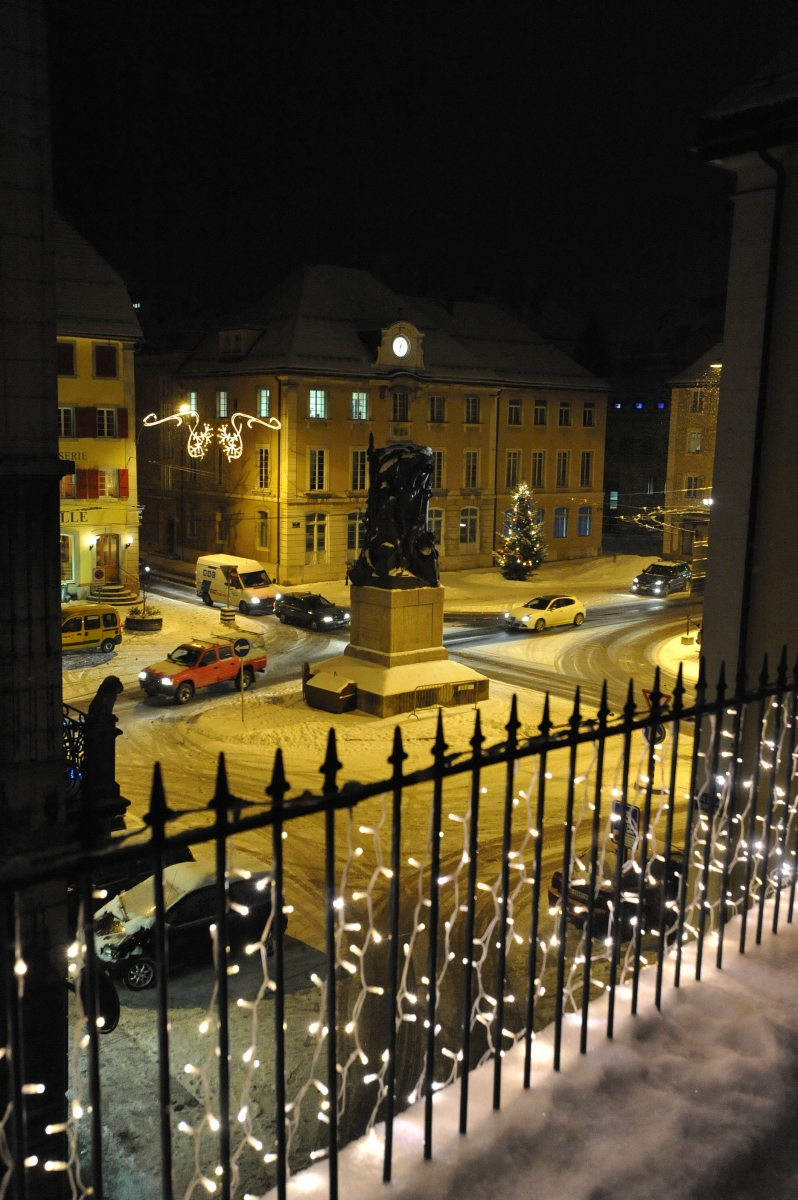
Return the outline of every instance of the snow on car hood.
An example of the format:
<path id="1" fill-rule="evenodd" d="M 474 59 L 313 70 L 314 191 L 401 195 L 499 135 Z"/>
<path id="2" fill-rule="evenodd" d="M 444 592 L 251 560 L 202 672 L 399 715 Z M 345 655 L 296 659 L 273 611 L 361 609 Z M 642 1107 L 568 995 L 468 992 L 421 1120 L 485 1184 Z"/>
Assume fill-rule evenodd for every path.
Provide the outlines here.
<path id="1" fill-rule="evenodd" d="M 96 934 L 95 939 L 97 945 L 116 945 L 143 929 L 152 928 L 155 919 L 154 878 L 150 876 L 134 887 L 120 893 L 97 911 L 95 917 Z M 166 912 L 187 894 L 214 882 L 216 877 L 214 859 L 197 862 L 185 862 L 166 867 L 163 872 L 164 905 Z M 233 852 L 229 861 L 229 874 L 231 879 L 265 874 L 270 870 L 263 862 L 245 854 Z"/>
<path id="2" fill-rule="evenodd" d="M 180 664 L 166 660 L 162 660 L 154 664 L 147 666 L 145 669 L 147 673 L 161 675 L 172 675 L 177 672 L 186 669 L 187 664 Z"/>

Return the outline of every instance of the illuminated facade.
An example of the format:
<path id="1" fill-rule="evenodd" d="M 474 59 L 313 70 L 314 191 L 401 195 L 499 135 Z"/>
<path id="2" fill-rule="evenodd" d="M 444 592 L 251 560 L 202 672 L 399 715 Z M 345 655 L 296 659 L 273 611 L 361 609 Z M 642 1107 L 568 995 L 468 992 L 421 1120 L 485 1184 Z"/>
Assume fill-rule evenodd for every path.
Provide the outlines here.
<path id="1" fill-rule="evenodd" d="M 439 302 L 396 295 L 364 271 L 315 266 L 297 272 L 246 313 L 205 335 L 190 355 L 144 357 L 138 366 L 137 411 L 140 423 L 150 411 L 162 418 L 187 406 L 198 413 L 198 426 L 228 424 L 236 414 L 280 421 L 280 430 L 244 429 L 242 458 L 229 462 L 216 438 L 201 460 L 188 456 L 185 431 L 168 425 L 142 431 L 138 444 L 145 515 L 142 535 L 148 556 L 187 574 L 198 555 L 218 550 L 258 559 L 282 583 L 304 584 L 340 576 L 359 552 L 368 483 L 367 450 L 370 434 L 378 446 L 410 440 L 431 446 L 435 454 L 434 492 L 428 515 L 445 570 L 490 566 L 514 486 L 524 478 L 533 488 L 546 533 L 550 559 L 594 556 L 600 551 L 606 385 L 493 304 Z"/>
<path id="2" fill-rule="evenodd" d="M 55 226 L 59 456 L 74 467 L 60 482 L 60 536 L 62 596 L 81 598 L 104 583 L 121 585 L 134 595 L 138 593 L 138 527 L 133 346 L 142 333 L 123 282 L 77 232 L 56 215 Z"/>
<path id="3" fill-rule="evenodd" d="M 723 347 L 719 343 L 672 381 L 672 389 L 662 557 L 690 562 L 695 575 L 705 575 L 708 544 L 719 392 Z"/>

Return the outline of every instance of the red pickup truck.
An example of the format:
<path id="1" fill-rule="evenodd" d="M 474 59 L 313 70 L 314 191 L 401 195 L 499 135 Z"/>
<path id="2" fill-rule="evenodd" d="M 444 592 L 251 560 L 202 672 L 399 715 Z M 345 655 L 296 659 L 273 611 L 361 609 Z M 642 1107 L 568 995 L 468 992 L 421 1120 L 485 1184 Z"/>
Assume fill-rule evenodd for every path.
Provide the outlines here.
<path id="1" fill-rule="evenodd" d="M 252 645 L 243 661 L 243 677 L 241 670 L 241 659 L 234 654 L 233 641 L 196 639 L 179 645 L 168 655 L 167 659 L 154 664 L 139 672 L 140 685 L 148 696 L 173 697 L 178 705 L 189 701 L 197 689 L 230 680 L 238 690 L 242 685 L 245 691 L 254 683 L 256 673 L 266 672 L 267 657 L 262 648 Z"/>

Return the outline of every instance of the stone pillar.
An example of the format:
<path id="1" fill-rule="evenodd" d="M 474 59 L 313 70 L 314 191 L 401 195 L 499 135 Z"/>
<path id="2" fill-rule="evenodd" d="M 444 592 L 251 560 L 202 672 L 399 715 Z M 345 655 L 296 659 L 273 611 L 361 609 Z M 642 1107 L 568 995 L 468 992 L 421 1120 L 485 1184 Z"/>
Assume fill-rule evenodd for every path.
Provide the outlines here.
<path id="1" fill-rule="evenodd" d="M 4 164 L 0 178 L 0 557 L 7 573 L 0 611 L 0 853 L 26 861 L 31 853 L 66 840 L 61 711 L 60 586 L 55 303 L 52 248 L 49 121 L 43 0 L 9 0 L 0 6 L 0 160 Z M 44 1125 L 64 1120 L 66 1072 L 66 885 L 53 884 L 25 890 L 20 894 L 22 954 L 27 964 L 24 989 L 24 1079 L 45 1084 L 43 1096 L 28 1098 L 26 1153 L 45 1158 L 64 1158 L 60 1137 L 45 1137 Z M 65 1179 L 38 1168 L 28 1192 L 42 1198 L 60 1195 Z M 14 951 L 12 930 L 3 928 L 4 972 Z"/>

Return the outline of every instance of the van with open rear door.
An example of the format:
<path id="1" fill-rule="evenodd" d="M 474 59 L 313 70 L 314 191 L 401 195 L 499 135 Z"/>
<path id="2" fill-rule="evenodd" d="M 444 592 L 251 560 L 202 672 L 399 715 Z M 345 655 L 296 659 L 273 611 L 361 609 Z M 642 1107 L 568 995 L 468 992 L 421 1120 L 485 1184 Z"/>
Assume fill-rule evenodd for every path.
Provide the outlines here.
<path id="1" fill-rule="evenodd" d="M 209 607 L 216 602 L 238 608 L 244 614 L 273 614 L 275 600 L 280 594 L 279 588 L 272 583 L 262 564 L 255 560 L 227 554 L 201 556 L 197 561 L 195 575 L 197 593 Z"/>

